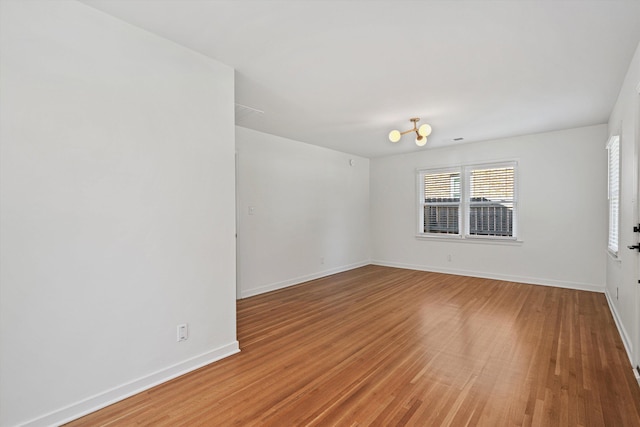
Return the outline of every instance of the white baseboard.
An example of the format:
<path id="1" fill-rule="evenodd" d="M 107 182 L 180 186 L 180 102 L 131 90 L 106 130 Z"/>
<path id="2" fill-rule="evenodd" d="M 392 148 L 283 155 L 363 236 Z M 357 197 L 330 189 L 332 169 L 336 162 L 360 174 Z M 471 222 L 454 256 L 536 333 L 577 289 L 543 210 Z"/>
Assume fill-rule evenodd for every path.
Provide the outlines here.
<path id="1" fill-rule="evenodd" d="M 308 281 L 313 280 L 335 274 L 346 271 L 365 266 L 370 264 L 370 260 L 366 260 L 360 262 L 335 268 L 321 271 L 319 272 L 282 281 L 265 285 L 256 288 L 240 291 L 240 298 L 245 298 L 276 290 L 299 284 Z"/>
<path id="2" fill-rule="evenodd" d="M 499 274 L 455 269 L 445 269 L 437 267 L 382 261 L 380 260 L 372 260 L 368 261 L 364 261 L 316 273 L 266 285 L 247 290 L 241 291 L 240 298 L 245 298 L 280 289 L 299 284 L 308 281 L 357 268 L 371 264 L 375 265 L 423 271 L 483 278 L 546 286 L 550 286 L 603 293 L 605 292 L 605 286 L 549 279 Z"/>
<path id="3" fill-rule="evenodd" d="M 445 269 L 437 267 L 399 263 L 376 260 L 372 260 L 370 264 L 392 267 L 415 270 L 457 275 L 490 279 L 507 281 L 520 283 L 547 286 L 589 291 L 602 293 L 606 290 L 604 285 L 600 286 L 596 285 L 575 282 L 561 281 L 550 279 L 521 276 L 516 276 L 492 273 L 454 269 Z"/>
<path id="4" fill-rule="evenodd" d="M 619 314 L 613 301 L 607 289 L 605 293 L 610 310 L 613 318 L 621 337 L 624 346 L 630 361 L 631 365 L 634 366 L 633 357 L 633 343 L 622 322 L 620 318 Z M 634 374 L 638 375 L 637 374 L 634 368 Z"/>
<path id="5" fill-rule="evenodd" d="M 74 420 L 158 385 L 197 369 L 214 362 L 239 352 L 239 345 L 238 340 L 155 372 L 127 383 L 105 391 L 65 407 L 46 414 L 22 424 L 26 427 L 57 426 Z"/>

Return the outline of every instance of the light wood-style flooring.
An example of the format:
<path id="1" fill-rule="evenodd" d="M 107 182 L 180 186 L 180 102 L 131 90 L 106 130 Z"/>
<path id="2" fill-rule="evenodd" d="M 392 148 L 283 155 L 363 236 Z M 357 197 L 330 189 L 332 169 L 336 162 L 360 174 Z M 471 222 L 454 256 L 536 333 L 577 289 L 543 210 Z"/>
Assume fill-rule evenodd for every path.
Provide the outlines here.
<path id="1" fill-rule="evenodd" d="M 289 288 L 238 301 L 238 337 L 242 352 L 72 422 L 71 426 L 153 425 L 158 426 L 406 426 L 640 426 L 640 390 L 603 294 L 589 292 L 374 266 L 367 266 Z"/>

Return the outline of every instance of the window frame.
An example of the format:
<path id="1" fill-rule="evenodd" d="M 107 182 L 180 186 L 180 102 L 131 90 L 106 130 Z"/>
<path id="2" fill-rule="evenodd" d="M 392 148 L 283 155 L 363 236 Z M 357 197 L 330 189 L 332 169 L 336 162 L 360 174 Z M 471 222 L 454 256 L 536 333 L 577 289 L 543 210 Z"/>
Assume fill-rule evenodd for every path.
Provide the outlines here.
<path id="1" fill-rule="evenodd" d="M 458 165 L 450 167 L 422 168 L 416 170 L 417 190 L 417 232 L 416 237 L 426 239 L 440 239 L 457 241 L 511 243 L 516 242 L 520 243 L 519 224 L 519 217 L 518 164 L 518 160 L 507 160 L 487 163 L 479 163 Z M 471 194 L 470 188 L 472 172 L 477 170 L 492 169 L 499 169 L 502 168 L 513 168 L 514 172 L 512 219 L 512 236 L 478 235 L 470 234 L 470 221 Z M 459 213 L 458 234 L 432 233 L 424 232 L 424 215 L 426 203 L 424 199 L 425 189 L 425 175 L 441 173 L 460 173 L 460 201 L 458 205 Z"/>
<path id="2" fill-rule="evenodd" d="M 608 210 L 607 215 L 608 219 L 607 238 L 607 249 L 613 256 L 617 258 L 619 253 L 620 235 L 620 189 L 621 183 L 620 178 L 621 166 L 620 162 L 621 158 L 620 152 L 621 148 L 620 139 L 620 135 L 612 135 L 609 139 L 606 145 L 607 153 L 607 200 Z M 617 170 L 615 194 L 615 199 L 612 199 L 612 184 L 612 147 L 616 145 L 617 159 Z M 613 210 L 612 201 L 616 200 L 616 212 L 615 219 L 612 221 L 612 212 Z M 615 232 L 615 238 L 612 239 L 612 232 Z M 615 240 L 615 247 L 611 245 L 613 240 Z"/>
<path id="3" fill-rule="evenodd" d="M 417 233 L 421 235 L 438 238 L 460 238 L 462 229 L 462 199 L 463 195 L 462 190 L 462 181 L 464 180 L 460 167 L 450 167 L 446 168 L 439 168 L 419 170 L 417 175 L 418 183 L 418 213 L 419 217 Z M 449 173 L 458 173 L 459 177 L 458 188 L 460 192 L 460 202 L 442 202 L 440 206 L 458 206 L 458 233 L 424 233 L 424 213 L 425 207 L 430 204 L 425 201 L 424 180 L 424 175 L 429 174 L 435 175 L 442 174 L 446 174 Z M 456 184 L 452 179 L 452 186 Z"/>

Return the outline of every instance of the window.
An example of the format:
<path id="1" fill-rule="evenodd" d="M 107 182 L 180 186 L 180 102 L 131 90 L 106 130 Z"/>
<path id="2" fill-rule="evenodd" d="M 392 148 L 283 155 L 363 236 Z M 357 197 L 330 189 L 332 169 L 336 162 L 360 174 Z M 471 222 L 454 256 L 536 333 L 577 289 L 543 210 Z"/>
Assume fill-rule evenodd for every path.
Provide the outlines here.
<path id="1" fill-rule="evenodd" d="M 619 223 L 619 190 L 620 184 L 619 180 L 620 174 L 620 163 L 619 136 L 612 136 L 607 144 L 608 156 L 608 189 L 609 211 L 608 244 L 608 250 L 617 255 L 618 251 Z"/>
<path id="2" fill-rule="evenodd" d="M 489 165 L 472 165 L 461 167 L 419 171 L 419 236 L 453 236 L 467 238 L 516 239 L 516 162 L 509 162 Z"/>
<path id="3" fill-rule="evenodd" d="M 468 234 L 473 235 L 513 237 L 514 183 L 515 171 L 513 166 L 469 170 L 469 221 Z"/>
<path id="4" fill-rule="evenodd" d="M 443 234 L 459 234 L 460 230 L 460 171 L 436 171 L 432 173 L 425 173 L 423 176 L 423 213 L 422 228 L 424 233 Z"/>

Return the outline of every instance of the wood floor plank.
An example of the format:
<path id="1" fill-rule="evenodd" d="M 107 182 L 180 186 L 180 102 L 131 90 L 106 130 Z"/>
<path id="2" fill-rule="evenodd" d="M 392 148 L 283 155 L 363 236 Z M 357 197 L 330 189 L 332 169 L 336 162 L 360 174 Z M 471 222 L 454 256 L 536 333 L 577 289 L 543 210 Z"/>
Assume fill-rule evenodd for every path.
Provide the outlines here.
<path id="1" fill-rule="evenodd" d="M 237 304 L 238 337 L 242 352 L 72 422 L 70 426 L 186 425 L 245 426 L 365 426 L 370 425 L 449 426 L 640 426 L 640 391 L 603 294 L 376 266 L 367 266 L 289 288 L 241 300 Z"/>

